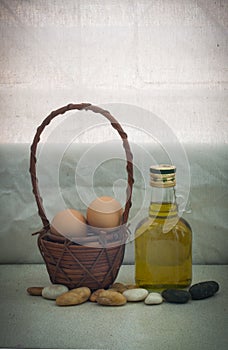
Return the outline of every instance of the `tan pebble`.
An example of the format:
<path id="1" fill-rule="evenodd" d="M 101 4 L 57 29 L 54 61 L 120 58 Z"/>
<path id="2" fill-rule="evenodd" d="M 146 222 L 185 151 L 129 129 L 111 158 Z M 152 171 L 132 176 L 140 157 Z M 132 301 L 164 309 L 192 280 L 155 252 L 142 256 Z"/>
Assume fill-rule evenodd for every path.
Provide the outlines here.
<path id="1" fill-rule="evenodd" d="M 106 290 L 102 292 L 99 295 L 97 299 L 97 303 L 101 305 L 110 306 L 118 306 L 125 305 L 127 301 L 127 299 L 121 293 L 114 291 L 110 290 Z"/>
<path id="2" fill-rule="evenodd" d="M 133 284 L 127 284 L 126 287 L 126 289 L 136 289 L 139 287 L 137 285 Z"/>
<path id="3" fill-rule="evenodd" d="M 27 291 L 30 295 L 35 296 L 42 296 L 42 291 L 44 287 L 31 287 L 27 288 Z"/>
<path id="4" fill-rule="evenodd" d="M 89 298 L 91 294 L 91 290 L 87 287 L 79 287 L 77 288 L 71 289 L 70 292 L 84 296 L 85 295 L 89 297 L 87 298 Z"/>
<path id="5" fill-rule="evenodd" d="M 128 288 L 122 283 L 117 282 L 115 283 L 112 285 L 111 285 L 109 290 L 116 291 L 122 293 Z"/>
<path id="6" fill-rule="evenodd" d="M 96 302 L 98 297 L 101 292 L 106 291 L 103 289 L 99 289 L 95 291 L 91 294 L 91 295 L 89 299 L 91 302 Z"/>
<path id="7" fill-rule="evenodd" d="M 91 294 L 91 293 L 90 289 L 87 287 L 80 287 L 71 290 L 59 296 L 56 300 L 56 304 L 59 306 L 68 306 L 81 304 L 87 301 L 89 298 Z"/>

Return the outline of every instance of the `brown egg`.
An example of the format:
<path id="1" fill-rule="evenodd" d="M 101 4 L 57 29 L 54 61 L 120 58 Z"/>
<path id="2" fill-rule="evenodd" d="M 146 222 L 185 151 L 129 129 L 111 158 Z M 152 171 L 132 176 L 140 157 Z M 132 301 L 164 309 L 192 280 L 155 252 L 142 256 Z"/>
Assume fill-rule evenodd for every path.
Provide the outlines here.
<path id="1" fill-rule="evenodd" d="M 54 217 L 51 223 L 50 229 L 53 234 L 60 235 L 64 236 L 70 239 L 71 239 L 82 236 L 86 236 L 87 231 L 86 226 L 86 220 L 82 214 L 78 211 L 74 209 L 67 209 L 57 213 Z"/>
<path id="2" fill-rule="evenodd" d="M 121 205 L 118 201 L 111 197 L 105 196 L 101 197 L 99 197 L 92 201 L 87 210 L 87 220 L 89 224 L 90 225 L 95 227 L 104 228 L 112 228 L 120 225 L 121 221 L 121 216 L 123 212 Z"/>

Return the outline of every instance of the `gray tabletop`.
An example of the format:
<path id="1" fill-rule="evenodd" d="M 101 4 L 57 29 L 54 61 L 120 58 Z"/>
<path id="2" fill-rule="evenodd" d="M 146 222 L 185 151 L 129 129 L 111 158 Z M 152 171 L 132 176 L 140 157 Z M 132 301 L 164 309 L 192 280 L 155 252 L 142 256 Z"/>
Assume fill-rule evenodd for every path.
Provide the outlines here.
<path id="1" fill-rule="evenodd" d="M 41 297 L 33 297 L 28 295 L 26 291 L 27 287 L 38 285 L 43 286 L 50 284 L 45 265 L 22 265 L 0 265 L 0 272 L 1 283 L 0 290 L 1 299 L 0 306 L 0 347 L 7 348 L 63 348 L 86 349 L 168 349 L 220 350 L 228 348 L 228 315 L 227 310 L 228 292 L 227 265 L 194 265 L 193 270 L 193 283 L 206 280 L 217 280 L 220 285 L 220 290 L 214 297 L 199 301 L 192 301 L 181 305 L 165 303 L 155 306 L 147 306 L 143 302 L 133 303 L 128 302 L 125 306 L 117 307 L 106 307 L 90 302 L 81 305 L 69 307 L 57 307 L 54 301 L 46 300 Z M 124 283 L 134 283 L 134 265 L 123 265 L 118 276 L 117 280 Z"/>

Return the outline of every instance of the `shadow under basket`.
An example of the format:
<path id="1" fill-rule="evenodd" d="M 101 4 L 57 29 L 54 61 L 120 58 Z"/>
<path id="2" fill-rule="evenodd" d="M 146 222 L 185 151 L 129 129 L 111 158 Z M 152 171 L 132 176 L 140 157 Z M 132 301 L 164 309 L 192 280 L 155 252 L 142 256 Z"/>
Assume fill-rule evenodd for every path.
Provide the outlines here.
<path id="1" fill-rule="evenodd" d="M 43 228 L 38 232 L 38 246 L 45 262 L 50 279 L 52 283 L 65 285 L 71 289 L 82 286 L 86 286 L 93 290 L 101 288 L 108 288 L 115 280 L 124 258 L 125 245 L 128 234 L 127 223 L 129 211 L 131 207 L 132 187 L 134 182 L 133 175 L 133 158 L 127 138 L 127 135 L 118 122 L 108 111 L 92 105 L 88 103 L 70 104 L 51 112 L 38 127 L 31 146 L 30 159 L 30 171 L 32 186 L 38 209 L 38 213 L 43 223 Z M 50 231 L 50 224 L 45 212 L 42 199 L 39 192 L 36 165 L 37 160 L 36 153 L 41 134 L 47 125 L 56 117 L 72 110 L 79 110 L 91 111 L 102 115 L 107 118 L 111 125 L 119 134 L 121 138 L 126 157 L 127 184 L 126 193 L 126 201 L 123 213 L 121 219 L 120 226 L 111 231 L 107 230 L 87 232 L 87 236 L 78 239 L 76 243 L 62 236 L 53 235 Z"/>
<path id="2" fill-rule="evenodd" d="M 69 289 L 86 286 L 93 290 L 101 288 L 107 288 L 115 281 L 124 257 L 125 247 L 125 241 L 127 236 L 126 227 L 122 226 L 119 230 L 111 233 L 102 232 L 102 235 L 89 236 L 87 241 L 81 241 L 81 243 L 75 243 L 63 237 L 59 237 L 48 231 L 39 235 L 38 244 L 41 254 L 45 262 L 50 279 L 52 283 L 66 285 Z"/>

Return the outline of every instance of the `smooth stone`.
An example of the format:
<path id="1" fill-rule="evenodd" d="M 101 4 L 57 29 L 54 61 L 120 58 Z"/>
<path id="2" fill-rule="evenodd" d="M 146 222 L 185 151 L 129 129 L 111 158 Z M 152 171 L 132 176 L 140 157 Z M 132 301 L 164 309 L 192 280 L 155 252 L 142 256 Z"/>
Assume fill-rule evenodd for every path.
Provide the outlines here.
<path id="1" fill-rule="evenodd" d="M 98 297 L 99 297 L 99 294 L 104 291 L 106 290 L 104 289 L 98 289 L 94 291 L 90 296 L 89 300 L 92 302 L 96 302 Z"/>
<path id="2" fill-rule="evenodd" d="M 44 287 L 31 287 L 27 288 L 27 291 L 30 295 L 35 296 L 42 296 L 42 291 Z"/>
<path id="3" fill-rule="evenodd" d="M 91 294 L 91 290 L 87 287 L 78 287 L 62 294 L 56 298 L 56 304 L 59 306 L 70 306 L 82 304 L 88 300 Z"/>
<path id="4" fill-rule="evenodd" d="M 65 286 L 60 284 L 52 284 L 52 285 L 44 287 L 42 291 L 42 297 L 46 299 L 48 299 L 55 300 L 57 297 L 66 292 L 69 290 L 68 287 Z"/>
<path id="5" fill-rule="evenodd" d="M 162 303 L 163 302 L 163 298 L 162 298 L 161 294 L 155 292 L 151 292 L 146 298 L 145 301 L 144 299 L 145 304 L 150 305 L 157 305 Z"/>
<path id="6" fill-rule="evenodd" d="M 123 283 L 116 282 L 117 283 L 113 283 L 115 284 L 111 285 L 109 289 L 115 291 L 122 293 L 126 290 L 127 290 L 126 284 L 125 286 Z"/>
<path id="7" fill-rule="evenodd" d="M 190 293 L 193 300 L 198 300 L 207 298 L 213 296 L 219 289 L 219 285 L 217 282 L 213 281 L 204 281 L 206 282 L 201 282 L 193 285 L 190 287 L 189 292 Z"/>
<path id="8" fill-rule="evenodd" d="M 128 289 L 135 289 L 140 288 L 135 284 L 127 284 L 126 287 Z"/>
<path id="9" fill-rule="evenodd" d="M 129 289 L 123 292 L 123 295 L 126 297 L 127 301 L 141 301 L 145 299 L 148 295 L 149 293 L 146 289 L 142 288 L 136 288 L 132 289 Z"/>
<path id="10" fill-rule="evenodd" d="M 126 304 L 127 302 L 127 300 L 125 296 L 121 293 L 116 291 L 110 290 L 105 290 L 101 292 L 100 292 L 98 297 L 97 299 L 97 303 L 101 305 L 108 306 L 121 306 Z"/>
<path id="11" fill-rule="evenodd" d="M 173 303 L 181 303 L 179 304 L 187 303 L 191 297 L 190 293 L 188 291 L 182 290 L 171 289 L 167 289 L 162 292 L 162 296 L 165 300 L 166 302 Z"/>

